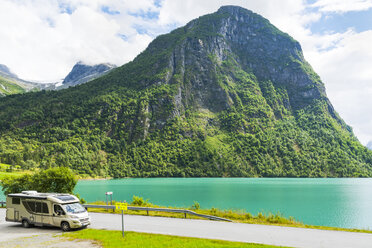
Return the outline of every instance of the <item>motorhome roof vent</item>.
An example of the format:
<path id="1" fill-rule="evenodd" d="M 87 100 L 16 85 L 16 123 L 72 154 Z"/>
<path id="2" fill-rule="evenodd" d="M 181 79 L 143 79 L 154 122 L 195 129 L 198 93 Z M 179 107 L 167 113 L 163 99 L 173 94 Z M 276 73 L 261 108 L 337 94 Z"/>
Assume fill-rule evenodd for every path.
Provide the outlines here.
<path id="1" fill-rule="evenodd" d="M 23 194 L 32 195 L 36 195 L 39 193 L 36 191 L 22 191 Z"/>

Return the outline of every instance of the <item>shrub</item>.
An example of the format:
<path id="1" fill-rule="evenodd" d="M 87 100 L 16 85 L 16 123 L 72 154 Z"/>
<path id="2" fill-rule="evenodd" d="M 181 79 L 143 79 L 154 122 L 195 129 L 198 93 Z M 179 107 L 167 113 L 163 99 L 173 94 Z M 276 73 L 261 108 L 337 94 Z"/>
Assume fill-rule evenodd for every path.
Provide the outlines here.
<path id="1" fill-rule="evenodd" d="M 146 200 L 143 199 L 143 197 L 136 196 L 134 195 L 132 199 L 131 205 L 138 206 L 147 206 L 152 205 L 147 201 L 149 201 L 148 199 Z"/>
<path id="2" fill-rule="evenodd" d="M 246 213 L 245 216 L 246 220 L 247 218 L 248 220 L 253 218 L 252 214 L 250 213 Z"/>
<path id="3" fill-rule="evenodd" d="M 217 213 L 217 209 L 213 207 L 212 207 L 210 211 L 211 216 L 212 215 L 216 215 Z"/>
<path id="4" fill-rule="evenodd" d="M 31 175 L 27 174 L 19 177 L 5 177 L 0 183 L 0 184 L 5 195 L 12 193 L 18 193 L 27 190 L 35 190 L 39 192 L 48 192 L 69 193 L 71 194 L 77 182 L 75 176 L 71 170 L 65 167 L 56 167 L 58 168 L 53 168 L 42 171 L 37 172 Z"/>
<path id="5" fill-rule="evenodd" d="M 194 201 L 194 203 L 191 207 L 191 209 L 195 210 L 199 210 L 200 208 L 200 204 L 196 201 Z"/>

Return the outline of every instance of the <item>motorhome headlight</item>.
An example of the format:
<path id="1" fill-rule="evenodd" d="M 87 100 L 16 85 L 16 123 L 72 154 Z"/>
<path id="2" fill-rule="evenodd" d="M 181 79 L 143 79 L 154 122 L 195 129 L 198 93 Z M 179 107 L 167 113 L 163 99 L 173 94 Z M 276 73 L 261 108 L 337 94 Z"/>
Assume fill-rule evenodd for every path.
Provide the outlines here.
<path id="1" fill-rule="evenodd" d="M 70 218 L 75 219 L 79 219 L 79 217 L 75 215 L 70 215 Z"/>

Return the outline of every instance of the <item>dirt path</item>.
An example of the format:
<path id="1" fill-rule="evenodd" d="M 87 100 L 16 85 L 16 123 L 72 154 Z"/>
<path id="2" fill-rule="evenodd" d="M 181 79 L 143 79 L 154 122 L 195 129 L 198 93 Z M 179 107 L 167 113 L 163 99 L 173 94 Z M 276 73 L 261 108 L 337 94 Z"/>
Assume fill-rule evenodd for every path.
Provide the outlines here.
<path id="1" fill-rule="evenodd" d="M 5 222 L 5 209 L 0 209 L 0 248 L 23 248 L 27 247 L 34 248 L 95 248 L 102 247 L 89 241 L 76 241 L 78 240 L 71 241 L 61 236 L 61 232 L 59 228 L 23 228 L 20 223 Z"/>
<path id="2" fill-rule="evenodd" d="M 65 238 L 60 235 L 62 234 L 41 234 L 41 235 L 19 238 L 2 242 L 0 242 L 0 248 L 22 248 L 26 247 L 39 248 L 98 248 L 102 246 L 100 246 L 92 242 L 88 241 L 80 241 L 76 240 L 72 241 Z"/>

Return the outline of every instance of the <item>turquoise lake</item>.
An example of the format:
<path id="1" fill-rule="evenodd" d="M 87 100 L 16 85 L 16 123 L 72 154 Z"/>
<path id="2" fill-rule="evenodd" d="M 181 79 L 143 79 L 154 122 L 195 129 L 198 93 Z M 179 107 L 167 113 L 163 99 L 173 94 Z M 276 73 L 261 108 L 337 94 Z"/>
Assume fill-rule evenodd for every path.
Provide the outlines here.
<path id="1" fill-rule="evenodd" d="M 279 212 L 288 217 L 292 216 L 306 224 L 351 228 L 372 229 L 372 178 L 354 179 L 339 178 L 335 179 L 300 179 L 278 178 L 148 178 L 144 179 L 126 179 L 110 180 L 80 181 L 74 190 L 89 202 L 106 199 L 105 192 L 112 191 L 114 200 L 125 200 L 130 202 L 133 195 L 141 196 L 155 204 L 165 206 L 190 207 L 195 200 L 200 203 L 201 208 L 209 208 L 214 207 L 222 209 L 243 209 L 255 214 L 261 211 L 267 213 L 275 213 Z"/>

